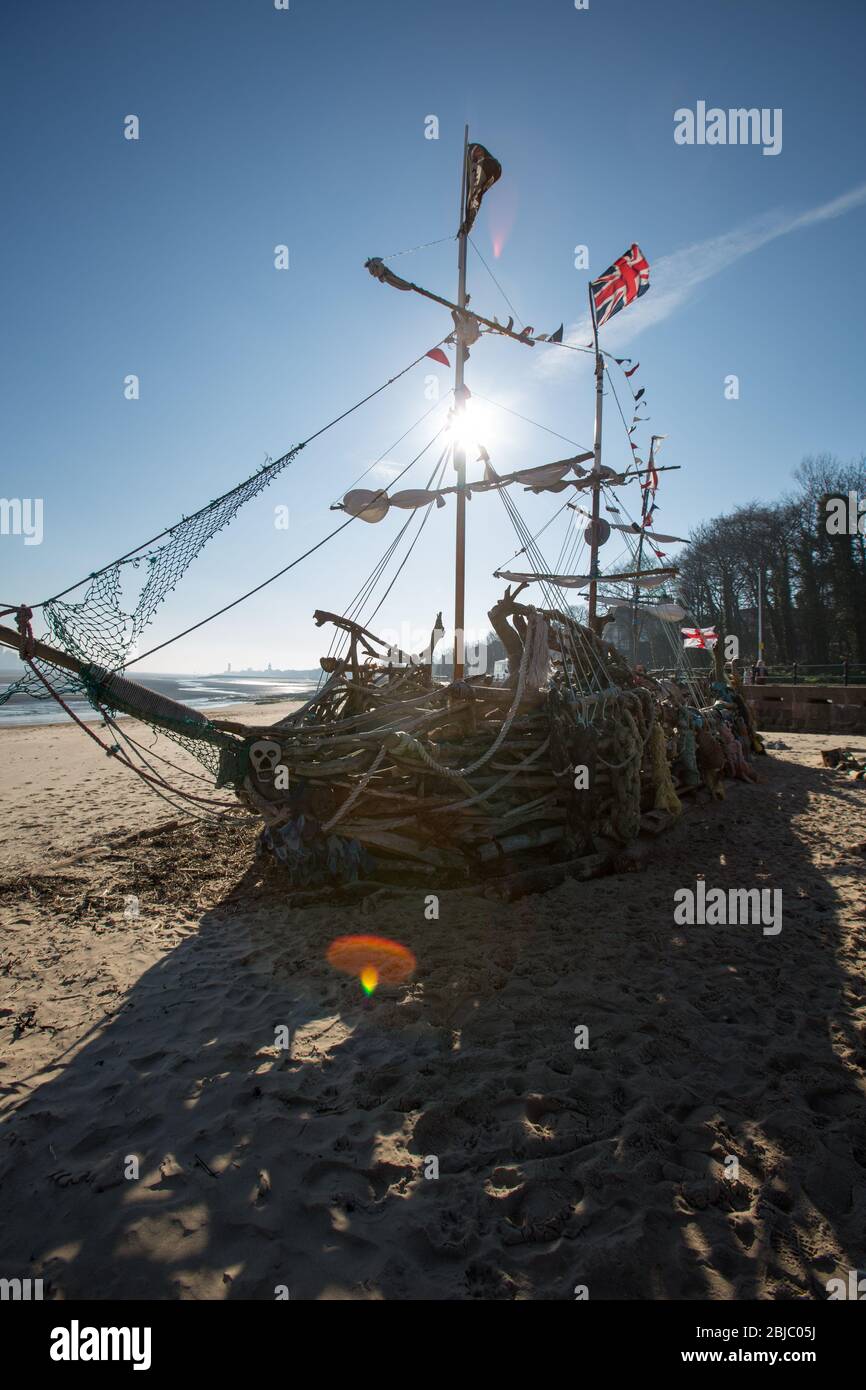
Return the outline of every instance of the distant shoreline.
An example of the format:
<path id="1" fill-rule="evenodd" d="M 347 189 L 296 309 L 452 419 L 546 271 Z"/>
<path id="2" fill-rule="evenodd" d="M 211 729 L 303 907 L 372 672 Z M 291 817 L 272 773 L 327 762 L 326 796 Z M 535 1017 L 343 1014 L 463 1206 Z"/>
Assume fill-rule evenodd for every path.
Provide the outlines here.
<path id="1" fill-rule="evenodd" d="M 303 703 L 316 689 L 317 679 L 298 676 L 293 679 L 272 674 L 260 677 L 238 673 L 229 677 L 207 677 L 159 675 L 149 672 L 141 684 L 161 695 L 206 714 L 232 707 L 251 710 L 272 704 Z M 37 699 L 28 694 L 17 694 L 7 704 L 0 704 L 0 730 L 46 727 L 70 722 L 64 711 L 50 699 Z M 102 719 L 79 690 L 72 694 L 61 693 L 77 717 L 87 723 L 98 723 Z M 250 722 L 260 722 L 258 716 Z"/>

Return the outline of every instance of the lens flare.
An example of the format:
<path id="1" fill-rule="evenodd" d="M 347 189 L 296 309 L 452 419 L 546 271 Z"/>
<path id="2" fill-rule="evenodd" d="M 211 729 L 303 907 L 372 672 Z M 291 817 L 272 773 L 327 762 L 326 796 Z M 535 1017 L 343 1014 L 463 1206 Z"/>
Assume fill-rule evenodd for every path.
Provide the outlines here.
<path id="1" fill-rule="evenodd" d="M 367 995 L 371 995 L 379 984 L 397 984 L 408 978 L 415 970 L 416 960 L 412 952 L 400 943 L 378 936 L 354 935 L 341 937 L 332 942 L 327 952 L 327 959 L 330 965 L 343 972 L 357 977 Z"/>
<path id="2" fill-rule="evenodd" d="M 462 412 L 453 416 L 448 427 L 447 434 L 452 444 L 466 450 L 470 479 L 475 472 L 480 476 L 481 469 L 473 469 L 472 465 L 476 462 L 482 446 L 489 451 L 496 443 L 496 419 L 490 408 L 474 399 L 470 399 L 466 403 Z"/>
<path id="3" fill-rule="evenodd" d="M 489 205 L 485 203 L 494 258 L 500 258 L 514 226 L 518 209 L 518 198 L 516 185 L 505 174 L 497 187 L 495 202 L 491 199 Z"/>

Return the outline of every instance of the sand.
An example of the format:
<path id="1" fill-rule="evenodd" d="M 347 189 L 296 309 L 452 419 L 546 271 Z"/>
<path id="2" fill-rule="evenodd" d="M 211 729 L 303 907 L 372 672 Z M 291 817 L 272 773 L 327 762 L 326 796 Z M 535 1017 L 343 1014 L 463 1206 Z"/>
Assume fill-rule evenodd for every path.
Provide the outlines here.
<path id="1" fill-rule="evenodd" d="M 159 824 L 173 814 L 173 808 L 132 773 L 119 766 L 71 720 L 62 724 L 0 728 L 0 875 L 22 868 L 45 867 L 82 846 Z M 159 756 L 148 761 L 164 778 L 194 794 L 234 801 L 231 792 L 214 792 L 211 779 L 206 785 L 197 780 L 206 770 L 179 745 L 136 720 L 123 719 L 118 726 L 147 750 L 154 749 Z M 251 702 L 206 710 L 208 716 L 239 720 L 254 726 L 274 722 L 300 706 L 301 701 L 280 701 L 263 704 Z M 89 725 L 105 744 L 113 745 L 116 736 L 97 722 Z M 178 776 L 177 769 L 188 769 L 188 776 Z M 169 769 L 161 758 L 175 765 Z"/>
<path id="2" fill-rule="evenodd" d="M 423 893 L 391 893 L 357 906 L 291 909 L 250 860 L 251 831 L 178 830 L 47 873 L 52 859 L 83 845 L 98 845 L 170 815 L 73 729 L 51 728 L 0 734 L 3 786 L 2 853 L 6 871 L 31 870 L 6 882 L 0 979 L 0 1274 L 44 1278 L 49 1298 L 296 1299 L 571 1299 L 582 1285 L 592 1299 L 825 1299 L 827 1280 L 866 1265 L 866 789 L 819 765 L 826 737 L 779 734 L 788 747 L 761 761 L 762 785 L 729 784 L 725 804 L 699 798 L 641 871 L 564 887 L 508 905 L 461 893 L 440 893 L 438 920 L 427 920 Z M 759 926 L 676 926 L 673 893 L 704 875 L 708 886 L 782 888 L 783 931 L 765 936 Z M 419 961 L 414 980 L 364 996 L 357 982 L 330 969 L 324 953 L 337 934 L 379 932 L 409 945 Z M 588 1028 L 588 1048 L 574 1047 L 578 1027 Z M 123 915 L 134 892 L 140 916 Z"/>

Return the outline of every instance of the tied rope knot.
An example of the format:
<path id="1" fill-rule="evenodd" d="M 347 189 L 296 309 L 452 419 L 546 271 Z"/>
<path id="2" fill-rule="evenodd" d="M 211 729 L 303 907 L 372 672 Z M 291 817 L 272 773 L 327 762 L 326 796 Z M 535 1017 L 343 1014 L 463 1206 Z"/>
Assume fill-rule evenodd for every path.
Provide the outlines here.
<path id="1" fill-rule="evenodd" d="M 20 643 L 19 652 L 22 659 L 30 661 L 35 654 L 35 639 L 32 627 L 33 610 L 23 603 L 16 611 L 16 623 L 20 637 Z"/>

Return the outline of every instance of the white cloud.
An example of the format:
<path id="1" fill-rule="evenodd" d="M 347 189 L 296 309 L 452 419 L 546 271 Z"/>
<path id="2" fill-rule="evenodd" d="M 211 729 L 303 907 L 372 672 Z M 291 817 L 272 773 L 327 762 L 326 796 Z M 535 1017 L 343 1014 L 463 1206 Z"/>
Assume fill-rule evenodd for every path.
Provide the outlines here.
<path id="1" fill-rule="evenodd" d="M 841 216 L 866 203 L 866 182 L 834 199 L 799 214 L 768 214 L 732 230 L 657 259 L 651 264 L 651 283 L 649 293 L 623 311 L 603 331 L 603 346 L 618 353 L 641 332 L 668 318 L 690 299 L 701 284 L 719 274 L 744 257 L 785 235 Z M 581 363 L 592 365 L 588 355 L 549 350 L 539 361 L 539 370 L 547 375 L 558 374 Z M 589 313 L 569 328 L 565 341 L 583 347 L 592 339 Z"/>
<path id="2" fill-rule="evenodd" d="M 383 460 L 374 465 L 369 472 L 369 476 L 386 482 L 392 480 L 401 470 L 401 465 L 387 460 Z"/>

